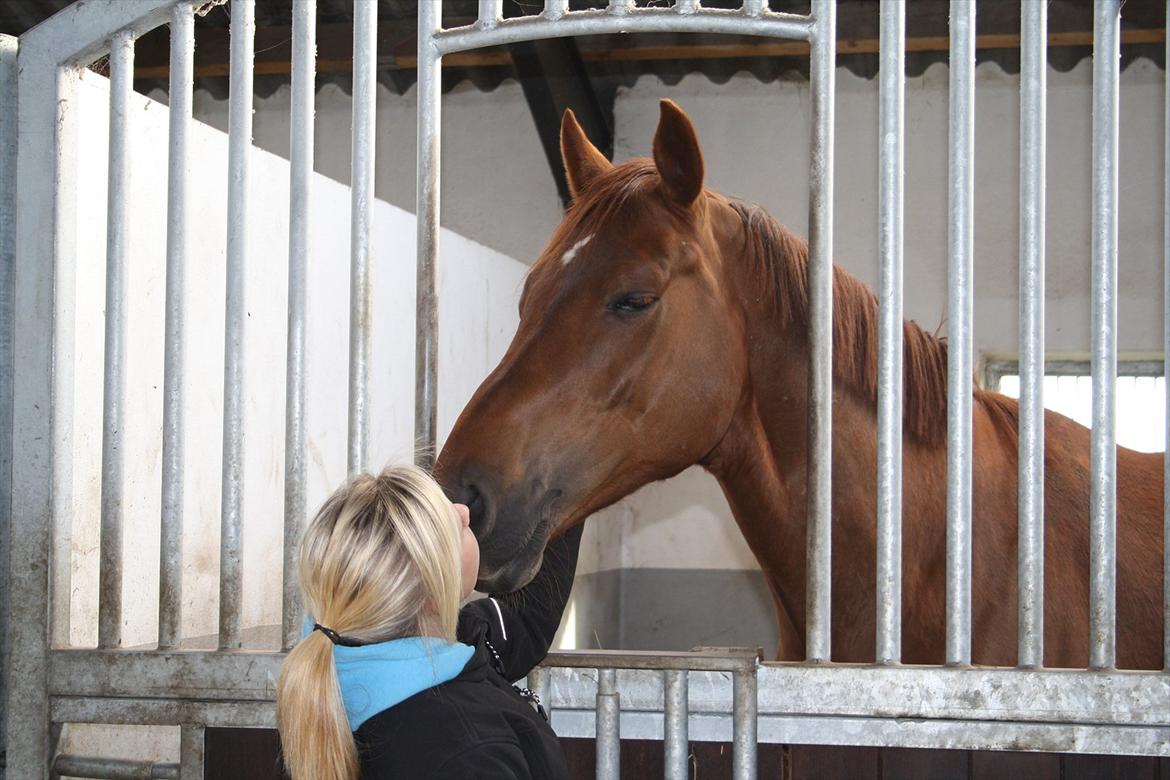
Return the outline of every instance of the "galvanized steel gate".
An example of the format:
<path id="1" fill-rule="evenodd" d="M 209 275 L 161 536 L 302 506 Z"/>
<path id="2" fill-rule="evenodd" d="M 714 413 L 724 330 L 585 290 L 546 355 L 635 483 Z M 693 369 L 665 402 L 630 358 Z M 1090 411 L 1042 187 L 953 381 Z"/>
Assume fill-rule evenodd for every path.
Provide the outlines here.
<path id="1" fill-rule="evenodd" d="M 191 119 L 193 15 L 204 3 L 189 0 L 111 0 L 77 4 L 21 37 L 0 40 L 0 419 L 2 477 L 12 452 L 11 555 L 0 639 L 12 641 L 7 664 L 7 775 L 16 778 L 48 777 L 54 723 L 172 724 L 182 728 L 181 766 L 155 767 L 155 776 L 202 776 L 203 728 L 213 726 L 273 727 L 272 691 L 282 654 L 240 651 L 242 271 L 249 191 L 245 183 L 251 135 L 253 0 L 235 0 L 232 6 L 226 380 L 219 651 L 178 651 L 181 528 L 176 509 L 183 454 L 179 420 L 187 135 Z M 1046 3 L 1023 3 L 1020 262 L 1022 400 L 1020 425 L 1020 669 L 977 668 L 970 665 L 972 270 L 974 3 L 952 0 L 950 93 L 950 297 L 946 667 L 900 667 L 901 568 L 902 68 L 905 6 L 900 0 L 882 0 L 880 149 L 881 348 L 879 349 L 878 663 L 868 667 L 829 664 L 832 182 L 835 8 L 833 0 L 813 0 L 810 16 L 770 12 L 764 0 L 745 0 L 742 9 L 708 10 L 698 0 L 678 0 L 668 9 L 612 0 L 605 10 L 569 11 L 567 0 L 545 0 L 543 13 L 503 20 L 501 0 L 480 0 L 476 24 L 442 29 L 440 1 L 418 7 L 418 322 L 415 426 L 422 452 L 432 452 L 436 437 L 437 323 L 435 281 L 439 237 L 440 70 L 444 54 L 556 36 L 619 32 L 727 32 L 809 41 L 814 125 L 810 199 L 811 372 L 807 664 L 760 664 L 755 654 L 556 653 L 533 677 L 563 736 L 597 736 L 598 776 L 618 776 L 618 736 L 664 739 L 668 777 L 687 777 L 687 738 L 734 742 L 736 778 L 754 777 L 756 741 L 1170 755 L 1170 673 L 1117 671 L 1114 668 L 1115 493 L 1112 376 L 1116 373 L 1117 127 L 1120 0 L 1096 0 L 1093 131 L 1093 373 L 1094 375 L 1091 670 L 1042 670 L 1044 134 Z M 120 648 L 119 400 L 125 306 L 122 266 L 127 215 L 122 193 L 128 151 L 124 107 L 132 89 L 134 38 L 169 21 L 171 34 L 162 556 L 158 650 L 133 651 Z M 67 299 L 54 295 L 73 276 L 74 242 L 68 201 L 77 120 L 70 107 L 78 71 L 108 51 L 111 81 L 101 565 L 98 650 L 53 649 L 48 628 L 54 517 L 66 509 L 57 488 L 68 434 L 65 393 L 71 386 L 66 357 L 57 351 L 73 327 Z M 299 638 L 301 608 L 291 579 L 293 545 L 304 519 L 304 333 L 316 4 L 295 0 L 292 91 L 285 552 L 282 638 L 285 650 Z M 376 3 L 355 1 L 349 463 L 351 473 L 366 466 Z M 143 767 L 61 758 L 58 766 L 96 777 Z M 11 184 L 17 146 L 19 201 Z"/>

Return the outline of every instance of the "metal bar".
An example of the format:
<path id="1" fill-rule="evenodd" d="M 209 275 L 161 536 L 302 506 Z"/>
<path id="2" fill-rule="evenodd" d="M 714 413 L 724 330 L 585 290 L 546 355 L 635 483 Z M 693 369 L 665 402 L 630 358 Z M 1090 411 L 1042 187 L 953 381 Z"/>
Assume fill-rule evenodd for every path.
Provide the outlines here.
<path id="1" fill-rule="evenodd" d="M 764 13 L 767 9 L 767 0 L 744 0 L 742 8 L 744 14 L 750 17 L 757 17 Z"/>
<path id="2" fill-rule="evenodd" d="M 68 141 L 76 135 L 74 115 L 65 108 L 75 99 L 76 71 L 59 68 L 51 41 L 37 35 L 21 38 L 18 56 L 18 134 L 17 181 L 22 187 L 16 206 L 13 355 L 21 363 L 13 382 L 13 451 L 21 453 L 12 463 L 12 502 L 8 580 L 10 624 L 21 628 L 11 633 L 6 712 L 21 714 L 7 723 L 7 776 L 14 778 L 42 778 L 48 775 L 50 754 L 49 734 L 48 657 L 50 643 L 52 527 L 62 512 L 59 501 L 66 486 L 60 484 L 61 439 L 67 441 L 72 405 L 72 308 L 61 308 L 61 316 L 54 316 L 55 305 L 62 305 L 57 290 L 72 287 L 76 237 L 75 210 L 59 193 L 74 190 L 76 172 Z"/>
<path id="3" fill-rule="evenodd" d="M 902 541 L 903 334 L 903 245 L 905 0 L 882 0 L 879 11 L 881 32 L 879 100 L 880 104 L 879 133 L 879 252 L 882 263 L 879 298 L 878 411 L 876 658 L 879 663 L 901 662 Z"/>
<path id="4" fill-rule="evenodd" d="M 598 780 L 618 780 L 620 776 L 620 697 L 616 685 L 616 671 L 612 669 L 599 669 L 596 699 L 596 776 Z"/>
<path id="5" fill-rule="evenodd" d="M 713 33 L 760 36 L 794 40 L 810 40 L 812 18 L 793 14 L 766 12 L 757 17 L 745 16 L 740 10 L 704 9 L 691 13 L 680 13 L 670 8 L 630 8 L 620 12 L 609 9 L 598 9 L 566 13 L 558 17 L 543 15 L 505 19 L 488 31 L 472 26 L 443 31 L 436 36 L 435 47 L 443 55 L 475 49 L 554 37 L 632 33 Z"/>
<path id="6" fill-rule="evenodd" d="M 544 707 L 546 713 L 551 719 L 552 711 L 552 705 L 551 698 L 548 687 L 548 670 L 538 666 L 529 671 L 526 682 L 529 689 L 533 692 Z"/>
<path id="7" fill-rule="evenodd" d="M 13 277 L 15 262 L 17 134 L 17 64 L 18 38 L 0 34 L 0 552 L 0 586 L 0 754 L 4 753 L 7 745 L 8 677 L 10 651 L 9 554 L 11 542 L 12 460 L 12 414 L 14 370 L 13 339 L 14 316 Z M 0 769 L 0 780 L 6 775 Z"/>
<path id="8" fill-rule="evenodd" d="M 701 7 L 700 0 L 676 0 L 674 7 L 675 12 L 681 14 L 690 14 L 699 11 Z"/>
<path id="9" fill-rule="evenodd" d="M 734 672 L 733 680 L 733 780 L 754 780 L 757 776 L 757 727 L 758 709 L 757 680 L 755 670 Z"/>
<path id="10" fill-rule="evenodd" d="M 664 754 L 665 776 L 667 780 L 687 780 L 690 776 L 689 765 L 688 708 L 688 672 L 684 670 L 669 670 L 664 672 Z"/>
<path id="11" fill-rule="evenodd" d="M 163 434 L 160 563 L 159 627 L 158 644 L 160 649 L 175 649 L 181 640 L 182 620 L 182 561 L 184 446 L 183 430 L 184 294 L 185 284 L 189 157 L 188 152 L 188 132 L 192 122 L 193 88 L 194 14 L 192 2 L 182 2 L 175 5 L 171 23 L 169 100 L 168 179 L 165 324 L 164 329 Z"/>
<path id="12" fill-rule="evenodd" d="M 1018 501 L 1018 580 L 1019 584 L 1018 625 L 1018 666 L 1031 668 L 1043 666 L 1044 540 L 1044 421 L 1043 384 L 1045 373 L 1044 323 L 1045 297 L 1045 207 L 1046 57 L 1047 3 L 1022 3 L 1021 17 L 1021 76 L 1019 288 L 1020 324 L 1019 345 L 1020 399 Z"/>
<path id="13" fill-rule="evenodd" d="M 835 86 L 836 7 L 834 0 L 815 0 L 812 5 L 815 28 L 810 57 L 810 87 L 812 95 L 812 134 L 810 153 L 809 266 L 808 270 L 809 302 L 808 475 L 807 481 L 806 658 L 810 661 L 829 661 L 831 652 L 831 469 L 832 443 L 832 287 L 833 279 L 832 248 L 833 220 L 833 137 Z"/>
<path id="14" fill-rule="evenodd" d="M 377 38 L 377 3 L 354 0 L 354 48 L 352 116 L 350 339 L 348 447 L 348 473 L 352 476 L 367 468 L 369 444 L 369 369 L 372 345 L 371 229 L 374 199 L 376 66 Z"/>
<path id="15" fill-rule="evenodd" d="M 634 0 L 609 0 L 607 11 L 613 14 L 628 14 L 634 7 Z"/>
<path id="16" fill-rule="evenodd" d="M 501 21 L 503 17 L 502 6 L 502 0 L 479 0 L 478 9 L 478 17 L 477 24 L 483 29 L 489 29 L 493 27 Z"/>
<path id="17" fill-rule="evenodd" d="M 1116 337 L 1118 122 L 1120 0 L 1094 0 L 1093 111 L 1092 258 L 1092 400 L 1090 534 L 1090 667 L 1099 669 L 1115 667 L 1116 587 L 1116 483 L 1115 392 L 1117 357 Z"/>
<path id="18" fill-rule="evenodd" d="M 972 301 L 974 117 L 974 56 L 975 4 L 966 0 L 952 0 L 950 8 L 951 63 L 950 74 L 949 160 L 950 196 L 949 200 L 948 403 L 946 575 L 946 662 L 955 666 L 971 663 L 971 581 L 972 380 L 973 362 L 972 335 Z"/>
<path id="19" fill-rule="evenodd" d="M 205 726 L 182 724 L 180 734 L 180 770 L 179 775 L 182 780 L 203 780 L 204 776 L 205 752 Z"/>
<path id="20" fill-rule="evenodd" d="M 67 755 L 57 755 L 54 761 L 53 770 L 56 775 L 80 778 L 91 778 L 103 780 L 151 780 L 157 778 L 165 780 L 179 780 L 180 776 L 179 764 L 111 758 L 86 757 Z"/>
<path id="21" fill-rule="evenodd" d="M 229 99 L 229 167 L 225 352 L 223 442 L 223 472 L 220 569 L 219 644 L 221 649 L 240 648 L 242 641 L 241 631 L 243 460 L 243 345 L 246 314 L 244 296 L 249 200 L 248 178 L 252 128 L 254 36 L 255 32 L 255 0 L 236 0 L 232 2 Z"/>
<path id="22" fill-rule="evenodd" d="M 545 0 L 543 15 L 546 19 L 553 20 L 559 19 L 569 11 L 569 7 L 568 0 Z"/>
<path id="23" fill-rule="evenodd" d="M 108 171 L 103 420 L 102 455 L 98 646 L 106 649 L 121 645 L 123 549 L 123 490 L 125 386 L 126 300 L 126 270 L 130 216 L 127 205 L 130 180 L 128 125 L 129 103 L 133 88 L 134 38 L 123 31 L 113 37 L 110 55 L 109 145 Z"/>
<path id="24" fill-rule="evenodd" d="M 435 37 L 441 26 L 441 2 L 420 4 L 418 16 L 418 88 L 416 196 L 417 232 L 415 436 L 417 464 L 428 468 L 433 466 L 436 455 L 437 433 L 438 330 L 436 293 L 440 222 L 441 53 L 436 44 Z"/>
<path id="25" fill-rule="evenodd" d="M 87 66 L 109 51 L 109 39 L 119 31 L 130 33 L 135 38 L 169 21 L 176 0 L 103 0 L 99 3 L 74 3 L 67 5 L 49 19 L 25 32 L 21 37 L 21 49 L 38 51 L 37 57 L 52 61 L 54 65 L 74 65 Z M 205 7 L 223 4 L 227 0 L 209 0 L 200 4 Z"/>
<path id="26" fill-rule="evenodd" d="M 1163 315 L 1164 337 L 1164 356 L 1170 357 L 1170 76 L 1165 79 L 1164 109 L 1165 113 L 1163 130 L 1164 142 L 1164 201 L 1163 205 L 1164 253 L 1164 308 Z M 1164 668 L 1170 671 L 1170 458 L 1164 458 L 1164 490 L 1163 577 L 1164 593 L 1163 598 Z M 1166 442 L 1170 444 L 1170 388 L 1165 392 L 1166 416 Z M 1167 36 L 1166 51 L 1170 56 L 1170 36 Z M 1167 1 L 1167 11 L 1170 15 L 1170 0 Z M 1163 377 L 1167 375 L 1163 365 Z"/>
<path id="27" fill-rule="evenodd" d="M 297 574 L 298 549 L 306 513 L 305 339 L 306 317 L 306 278 L 310 247 L 311 180 L 313 171 L 316 11 L 316 0 L 297 0 L 293 6 L 293 37 L 290 124 L 290 214 L 286 380 L 285 477 L 284 550 L 282 612 L 282 648 L 288 652 L 299 640 L 301 635 L 302 604 Z"/>

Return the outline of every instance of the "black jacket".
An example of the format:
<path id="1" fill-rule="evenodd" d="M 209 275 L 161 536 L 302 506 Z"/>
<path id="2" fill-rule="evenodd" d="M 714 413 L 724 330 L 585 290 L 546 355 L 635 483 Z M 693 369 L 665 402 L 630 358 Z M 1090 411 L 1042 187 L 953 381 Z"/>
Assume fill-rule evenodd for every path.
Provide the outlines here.
<path id="1" fill-rule="evenodd" d="M 362 780 L 556 780 L 569 777 L 564 756 L 557 738 L 541 712 L 512 685 L 545 657 L 558 626 L 571 589 L 580 543 L 580 526 L 547 546 L 541 570 L 529 585 L 517 592 L 478 600 L 465 605 L 459 615 L 457 639 L 476 648 L 473 656 L 459 676 L 415 695 L 365 721 L 355 734 L 359 750 Z"/>

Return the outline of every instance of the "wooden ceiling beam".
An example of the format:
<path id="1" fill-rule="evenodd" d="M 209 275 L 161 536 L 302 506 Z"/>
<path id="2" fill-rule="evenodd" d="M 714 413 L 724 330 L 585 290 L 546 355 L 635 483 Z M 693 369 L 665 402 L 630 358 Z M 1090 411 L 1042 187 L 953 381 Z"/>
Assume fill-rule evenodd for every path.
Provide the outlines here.
<path id="1" fill-rule="evenodd" d="M 629 45 L 617 47 L 600 42 L 582 41 L 579 55 L 584 62 L 623 62 L 806 56 L 809 50 L 807 42 L 786 41 L 742 42 L 723 44 L 700 43 L 693 45 Z M 416 67 L 414 20 L 379 24 L 379 69 L 412 69 Z M 287 28 L 270 27 L 257 29 L 255 69 L 257 74 L 282 75 L 290 72 L 291 31 Z M 349 72 L 351 68 L 352 28 L 346 24 L 329 24 L 318 27 L 318 73 Z M 228 38 L 226 30 L 205 30 L 196 43 L 195 77 L 227 76 L 228 72 Z M 508 49 L 496 48 L 447 55 L 443 64 L 450 67 L 510 67 L 513 61 Z M 163 79 L 169 74 L 165 41 L 160 51 L 147 49 L 136 54 L 136 79 Z M 1048 44 L 1050 48 L 1092 46 L 1092 31 L 1050 32 Z M 1017 33 L 978 35 L 975 48 L 982 50 L 1018 49 L 1021 41 Z M 946 52 L 949 48 L 948 36 L 918 36 L 905 39 L 908 52 Z M 1165 28 L 1123 30 L 1120 37 L 1123 45 L 1164 43 Z M 880 49 L 877 38 L 847 39 L 838 40 L 838 53 L 843 55 L 876 53 Z"/>

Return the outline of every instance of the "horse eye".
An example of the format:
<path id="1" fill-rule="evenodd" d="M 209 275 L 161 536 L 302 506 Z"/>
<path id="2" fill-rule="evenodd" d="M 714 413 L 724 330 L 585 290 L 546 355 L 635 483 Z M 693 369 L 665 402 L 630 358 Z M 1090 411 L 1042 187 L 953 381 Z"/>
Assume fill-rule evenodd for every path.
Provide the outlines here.
<path id="1" fill-rule="evenodd" d="M 650 294 L 642 293 L 635 293 L 622 296 L 609 304 L 608 308 L 613 311 L 625 313 L 636 313 L 648 309 L 658 301 L 658 297 Z"/>

